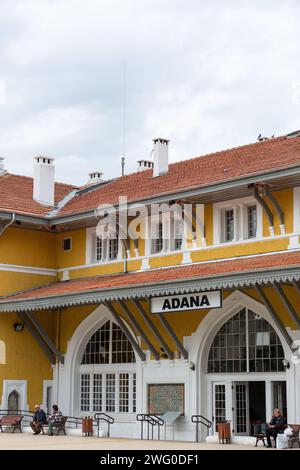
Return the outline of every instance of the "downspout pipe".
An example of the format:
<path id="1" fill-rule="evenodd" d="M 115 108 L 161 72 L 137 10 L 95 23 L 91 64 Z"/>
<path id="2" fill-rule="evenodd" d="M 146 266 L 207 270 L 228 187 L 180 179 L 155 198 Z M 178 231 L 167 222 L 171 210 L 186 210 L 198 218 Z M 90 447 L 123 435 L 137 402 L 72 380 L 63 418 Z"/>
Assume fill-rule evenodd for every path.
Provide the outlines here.
<path id="1" fill-rule="evenodd" d="M 265 196 L 267 197 L 277 213 L 280 221 L 280 229 L 281 235 L 284 235 L 285 233 L 285 226 L 284 213 L 280 205 L 275 197 L 270 191 L 268 187 L 265 187 L 264 192 Z"/>
<path id="2" fill-rule="evenodd" d="M 12 216 L 10 221 L 5 225 L 4 225 L 0 231 L 0 236 L 2 236 L 8 227 L 9 228 L 15 221 L 16 217 L 15 213 L 12 213 Z"/>
<path id="3" fill-rule="evenodd" d="M 269 222 L 269 231 L 271 236 L 274 236 L 274 221 L 273 214 L 269 207 L 263 198 L 260 196 L 259 191 L 257 186 L 254 186 L 254 196 L 257 201 L 261 206 L 265 212 L 268 218 Z"/>

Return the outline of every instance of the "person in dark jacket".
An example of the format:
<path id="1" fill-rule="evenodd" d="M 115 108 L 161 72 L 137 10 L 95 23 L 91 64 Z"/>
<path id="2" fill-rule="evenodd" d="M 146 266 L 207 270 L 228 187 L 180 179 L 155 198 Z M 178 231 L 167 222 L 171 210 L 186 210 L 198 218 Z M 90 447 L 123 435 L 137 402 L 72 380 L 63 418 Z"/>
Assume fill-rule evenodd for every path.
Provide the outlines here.
<path id="1" fill-rule="evenodd" d="M 39 406 L 41 405 L 35 405 L 35 411 L 34 415 L 33 420 L 30 424 L 31 427 L 34 432 L 34 435 L 36 435 L 40 433 L 43 424 L 47 424 L 47 419 L 45 411 Z"/>
<path id="2" fill-rule="evenodd" d="M 268 443 L 267 447 L 271 448 L 272 446 L 271 441 L 271 437 L 272 435 L 275 441 L 275 448 L 276 446 L 276 442 L 277 434 L 281 434 L 283 433 L 286 426 L 286 421 L 284 417 L 282 416 L 281 412 L 277 407 L 273 412 L 273 416 L 270 422 L 267 426 L 266 432 L 267 442 Z"/>

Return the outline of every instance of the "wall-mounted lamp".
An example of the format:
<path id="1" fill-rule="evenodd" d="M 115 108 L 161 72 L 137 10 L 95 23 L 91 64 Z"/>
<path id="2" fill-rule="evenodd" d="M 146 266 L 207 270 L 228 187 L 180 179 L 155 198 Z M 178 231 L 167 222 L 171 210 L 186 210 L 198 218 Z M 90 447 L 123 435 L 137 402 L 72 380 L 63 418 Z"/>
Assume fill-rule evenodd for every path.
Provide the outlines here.
<path id="1" fill-rule="evenodd" d="M 190 370 L 194 371 L 195 369 L 195 364 L 191 361 L 190 360 L 189 365 Z"/>
<path id="2" fill-rule="evenodd" d="M 13 327 L 16 332 L 22 332 L 24 328 L 24 324 L 20 323 L 15 323 L 14 322 Z"/>
<path id="3" fill-rule="evenodd" d="M 290 364 L 288 360 L 284 358 L 282 361 L 283 366 L 285 370 L 289 369 L 290 368 Z"/>

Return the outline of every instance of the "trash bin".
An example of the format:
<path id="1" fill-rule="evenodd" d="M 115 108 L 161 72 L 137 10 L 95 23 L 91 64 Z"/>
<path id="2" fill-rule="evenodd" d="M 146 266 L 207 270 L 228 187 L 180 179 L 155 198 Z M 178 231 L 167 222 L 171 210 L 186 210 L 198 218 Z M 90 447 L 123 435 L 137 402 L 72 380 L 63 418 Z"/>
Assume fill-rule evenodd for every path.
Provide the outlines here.
<path id="1" fill-rule="evenodd" d="M 93 419 L 88 417 L 86 417 L 82 419 L 82 435 L 85 436 L 93 436 Z"/>
<path id="2" fill-rule="evenodd" d="M 218 431 L 219 443 L 226 444 L 232 443 L 231 442 L 231 434 L 230 423 L 229 421 L 226 421 L 222 422 L 218 422 L 217 427 L 218 427 Z"/>

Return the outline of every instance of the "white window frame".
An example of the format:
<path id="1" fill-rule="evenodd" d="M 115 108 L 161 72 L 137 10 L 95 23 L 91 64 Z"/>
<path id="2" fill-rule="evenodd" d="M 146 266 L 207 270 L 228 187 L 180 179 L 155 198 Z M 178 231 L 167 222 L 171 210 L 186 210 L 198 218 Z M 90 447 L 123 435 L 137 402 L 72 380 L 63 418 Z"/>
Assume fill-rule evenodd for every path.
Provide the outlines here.
<path id="1" fill-rule="evenodd" d="M 300 233 L 300 186 L 293 188 L 293 232 L 296 233 Z"/>
<path id="2" fill-rule="evenodd" d="M 118 239 L 118 250 L 116 258 L 110 259 L 109 253 L 110 251 L 108 239 L 103 239 L 104 246 L 102 259 L 98 260 L 97 257 L 97 240 L 96 227 L 86 229 L 86 264 L 97 264 L 117 262 L 121 260 L 123 255 L 122 250 L 122 244 L 120 239 Z"/>
<path id="3" fill-rule="evenodd" d="M 184 220 L 178 217 L 172 211 L 171 213 L 159 214 L 148 218 L 146 225 L 146 237 L 145 242 L 146 252 L 146 256 L 153 256 L 165 253 L 173 253 L 180 252 L 183 248 L 185 241 L 185 227 Z M 156 233 L 158 224 L 162 224 L 163 233 L 162 240 L 162 250 L 158 251 L 153 251 L 153 240 L 149 237 L 151 237 L 151 232 Z M 182 239 L 180 248 L 175 248 L 176 224 L 182 220 Z"/>
<path id="4" fill-rule="evenodd" d="M 117 364 L 93 365 L 80 365 L 80 378 L 79 382 L 80 390 L 80 414 L 83 415 L 87 413 L 92 414 L 99 411 L 94 410 L 93 395 L 93 383 L 95 374 L 100 374 L 102 377 L 102 395 L 101 412 L 107 413 L 111 415 L 116 414 L 128 415 L 136 412 L 136 396 L 133 395 L 133 385 L 134 373 L 136 378 L 136 363 L 132 363 L 128 364 Z M 120 411 L 120 374 L 128 374 L 129 378 L 128 387 L 128 411 Z M 115 378 L 114 401 L 115 408 L 114 411 L 107 410 L 106 396 L 107 386 L 106 378 L 108 374 L 114 374 Z M 89 410 L 81 410 L 81 375 L 86 374 L 90 376 L 89 387 Z"/>
<path id="5" fill-rule="evenodd" d="M 254 197 L 247 197 L 218 203 L 213 204 L 213 240 L 215 245 L 221 244 L 228 245 L 232 243 L 241 242 L 245 240 L 249 240 L 254 241 L 262 238 L 263 230 L 262 209 Z M 234 236 L 232 241 L 224 241 L 224 219 L 223 215 L 226 210 L 234 210 Z M 257 220 L 257 224 L 256 237 L 248 237 L 248 206 L 256 206 Z"/>

